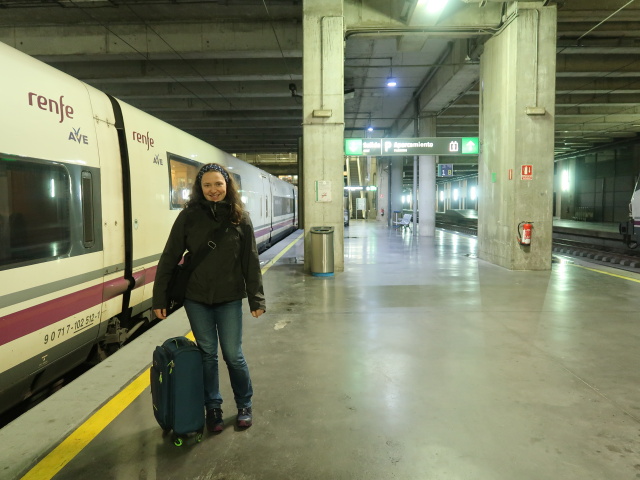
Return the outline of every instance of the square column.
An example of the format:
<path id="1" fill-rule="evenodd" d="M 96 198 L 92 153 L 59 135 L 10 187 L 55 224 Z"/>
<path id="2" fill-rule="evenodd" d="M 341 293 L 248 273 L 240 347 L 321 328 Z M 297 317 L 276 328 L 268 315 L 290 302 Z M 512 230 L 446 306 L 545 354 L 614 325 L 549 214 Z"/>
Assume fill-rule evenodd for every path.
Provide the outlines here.
<path id="1" fill-rule="evenodd" d="M 334 272 L 344 271 L 344 244 L 343 205 L 344 183 L 343 169 L 344 163 L 344 25 L 342 0 L 327 0 L 320 2 L 313 0 L 304 0 L 303 5 L 303 76 L 304 80 L 303 97 L 303 151 L 302 162 L 303 176 L 302 187 L 304 191 L 303 197 L 305 241 L 305 271 L 310 272 L 311 246 L 310 227 L 321 226 L 334 227 L 333 241 L 334 245 Z"/>
<path id="2" fill-rule="evenodd" d="M 419 185 L 418 189 L 419 193 L 418 201 L 419 211 L 419 217 L 418 230 L 419 236 L 435 236 L 436 194 L 436 156 L 432 155 L 421 155 L 419 158 Z M 436 116 L 425 116 L 420 118 L 418 137 L 436 137 Z"/>
<path id="3" fill-rule="evenodd" d="M 551 270 L 552 214 L 554 162 L 554 135 L 556 52 L 556 6 L 542 7 L 540 3 L 513 2 L 506 14 L 505 28 L 486 42 L 481 61 L 480 92 L 480 133 L 481 149 L 478 174 L 480 188 L 478 206 L 478 253 L 480 258 L 512 270 Z M 521 222 L 533 223 L 531 246 L 518 243 L 518 227 Z"/>

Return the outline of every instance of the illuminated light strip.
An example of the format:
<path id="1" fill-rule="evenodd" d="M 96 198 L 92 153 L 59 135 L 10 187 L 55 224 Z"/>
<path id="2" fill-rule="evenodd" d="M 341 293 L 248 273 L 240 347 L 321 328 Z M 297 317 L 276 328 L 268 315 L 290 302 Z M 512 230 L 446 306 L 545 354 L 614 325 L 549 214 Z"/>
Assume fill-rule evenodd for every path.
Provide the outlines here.
<path id="1" fill-rule="evenodd" d="M 592 268 L 574 264 L 570 264 L 573 266 L 577 267 L 598 273 L 607 275 L 627 280 L 638 283 L 640 283 L 640 279 L 636 279 L 621 275 L 615 274 L 600 270 Z"/>
<path id="2" fill-rule="evenodd" d="M 21 480 L 36 480 L 51 479 L 59 472 L 77 455 L 128 406 L 150 385 L 150 368 L 148 368 L 119 393 L 109 401 L 73 432 L 23 476 Z M 261 271 L 263 275 L 304 235 L 302 231 L 291 243 L 265 265 Z M 184 336 L 195 341 L 192 331 Z"/>

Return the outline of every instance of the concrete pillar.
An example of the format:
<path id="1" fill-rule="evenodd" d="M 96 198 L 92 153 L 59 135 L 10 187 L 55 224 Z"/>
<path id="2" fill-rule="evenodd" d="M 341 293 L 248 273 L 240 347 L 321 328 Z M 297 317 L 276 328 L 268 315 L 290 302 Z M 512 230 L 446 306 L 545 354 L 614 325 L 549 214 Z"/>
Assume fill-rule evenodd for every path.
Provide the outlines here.
<path id="1" fill-rule="evenodd" d="M 480 92 L 480 134 L 481 150 L 479 161 L 478 253 L 480 258 L 512 270 L 550 270 L 551 264 L 554 138 L 556 52 L 556 5 L 544 7 L 538 2 L 512 2 L 505 14 L 505 26 L 501 32 L 487 41 L 481 59 Z M 517 241 L 518 224 L 525 221 L 534 222 L 531 246 L 520 245 Z"/>
<path id="2" fill-rule="evenodd" d="M 419 157 L 419 196 L 418 200 L 419 210 L 419 223 L 418 228 L 419 236 L 435 236 L 436 191 L 436 156 L 432 155 L 423 155 Z M 420 117 L 418 137 L 436 137 L 436 120 L 435 116 Z"/>
<path id="3" fill-rule="evenodd" d="M 402 205 L 403 171 L 403 157 L 391 157 L 390 162 L 390 197 L 391 207 L 390 218 L 392 222 L 394 219 L 394 212 L 399 210 L 398 221 L 402 218 Z"/>
<path id="4" fill-rule="evenodd" d="M 418 228 L 419 236 L 435 236 L 436 191 L 436 163 L 435 156 L 432 155 L 428 156 L 419 156 L 419 170 L 420 174 L 419 181 L 419 223 Z"/>
<path id="5" fill-rule="evenodd" d="M 344 64 L 343 0 L 303 0 L 303 76 L 304 80 L 303 95 L 303 167 L 304 171 L 302 187 L 304 191 L 305 271 L 310 271 L 311 248 L 310 227 L 315 226 L 334 226 L 334 272 L 344 271 L 343 178 L 344 155 L 343 151 L 344 123 L 344 76 L 343 72 Z"/>
<path id="6" fill-rule="evenodd" d="M 418 179 L 419 175 L 418 162 L 419 161 L 418 156 L 413 156 L 413 174 L 412 197 L 412 232 L 414 236 L 418 236 L 417 218 L 418 220 Z"/>
<path id="7" fill-rule="evenodd" d="M 389 196 L 390 179 L 389 174 L 390 170 L 389 159 L 378 159 L 377 160 L 377 185 L 376 183 L 377 191 L 378 213 L 377 220 L 385 222 L 389 225 L 390 223 L 391 213 L 390 194 Z M 384 210 L 384 215 L 382 215 L 382 210 Z"/>

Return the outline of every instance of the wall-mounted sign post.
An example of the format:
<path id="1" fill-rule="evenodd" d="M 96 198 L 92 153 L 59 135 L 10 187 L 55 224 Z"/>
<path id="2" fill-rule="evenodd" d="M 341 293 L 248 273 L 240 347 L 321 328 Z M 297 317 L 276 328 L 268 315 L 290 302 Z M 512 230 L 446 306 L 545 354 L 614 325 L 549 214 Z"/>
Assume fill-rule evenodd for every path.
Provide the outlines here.
<path id="1" fill-rule="evenodd" d="M 453 164 L 438 164 L 438 176 L 441 177 L 452 177 L 453 175 Z"/>

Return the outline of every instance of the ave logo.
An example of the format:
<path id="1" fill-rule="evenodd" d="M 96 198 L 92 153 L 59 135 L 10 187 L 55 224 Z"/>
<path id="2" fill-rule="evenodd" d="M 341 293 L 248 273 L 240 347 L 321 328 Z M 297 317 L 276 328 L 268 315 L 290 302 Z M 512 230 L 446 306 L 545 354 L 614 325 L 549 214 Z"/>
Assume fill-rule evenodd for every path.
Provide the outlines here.
<path id="1" fill-rule="evenodd" d="M 79 144 L 83 144 L 87 145 L 89 144 L 87 136 L 80 133 L 80 128 L 76 129 L 72 127 L 72 131 L 69 133 L 68 140 L 74 141 L 78 143 Z"/>

